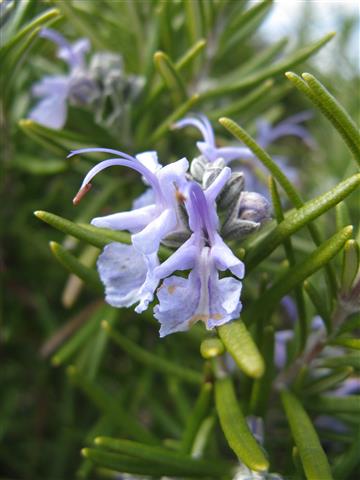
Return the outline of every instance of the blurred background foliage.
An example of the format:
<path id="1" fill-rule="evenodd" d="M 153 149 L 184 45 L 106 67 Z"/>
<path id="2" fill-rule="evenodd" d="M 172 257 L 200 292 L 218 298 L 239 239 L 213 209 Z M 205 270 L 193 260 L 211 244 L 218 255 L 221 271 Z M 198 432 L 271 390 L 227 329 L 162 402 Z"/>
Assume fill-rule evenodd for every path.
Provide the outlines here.
<path id="1" fill-rule="evenodd" d="M 285 156 L 297 174 L 297 185 L 305 201 L 329 190 L 357 171 L 355 162 L 333 126 L 284 75 L 285 71 L 311 72 L 325 85 L 355 120 L 359 116 L 359 70 L 351 52 L 359 17 L 340 15 L 336 38 L 326 45 L 331 36 L 309 38 L 313 2 L 303 2 L 300 19 L 288 38 L 273 41 L 258 31 L 273 6 L 271 1 L 257 2 L 216 0 L 118 1 L 66 1 L 1 1 L 1 170 L 2 216 L 1 273 L 3 278 L 0 343 L 0 476 L 4 479 L 52 479 L 113 477 L 110 471 L 95 472 L 89 459 L 81 459 L 80 448 L 91 444 L 97 435 L 130 438 L 147 444 L 163 442 L 170 449 L 183 451 L 184 432 L 191 432 L 192 413 L 198 396 L 200 372 L 211 370 L 199 353 L 200 344 L 208 335 L 199 324 L 190 331 L 158 340 L 158 328 L 150 313 L 138 316 L 131 310 L 115 310 L 105 305 L 95 285 L 85 284 L 56 263 L 57 244 L 48 245 L 52 239 L 76 255 L 84 265 L 93 268 L 99 250 L 47 226 L 32 215 L 35 210 L 45 210 L 80 223 L 87 223 L 96 215 L 128 209 L 142 190 L 139 180 L 126 170 L 100 176 L 87 199 L 75 208 L 71 202 L 83 176 L 95 160 L 93 156 L 65 160 L 71 149 L 88 146 L 104 146 L 134 153 L 156 148 L 163 163 L 197 156 L 195 131 L 170 131 L 171 124 L 191 111 L 206 113 L 215 128 L 219 146 L 236 141 L 216 120 L 227 115 L 256 137 L 256 121 L 261 118 L 273 123 L 303 110 L 313 110 L 313 118 L 306 124 L 317 145 L 310 149 L 296 138 L 287 137 L 268 149 L 271 154 Z M 38 36 L 41 26 L 51 26 L 72 42 L 83 36 L 90 40 L 93 52 L 106 51 L 122 54 L 125 74 L 141 77 L 144 85 L 139 94 L 128 102 L 124 92 L 124 108 L 120 125 L 97 124 L 91 111 L 71 105 L 64 130 L 52 131 L 26 119 L 35 101 L 31 94 L 32 85 L 46 74 L 60 73 L 65 64 L 56 58 L 54 44 Z M 296 451 L 291 455 L 292 442 L 277 395 L 271 401 L 266 418 L 265 447 L 271 460 L 271 471 L 279 471 L 287 478 L 304 478 Z M 343 431 L 319 430 L 332 466 L 341 463 L 339 455 L 348 452 L 346 467 L 335 472 L 337 478 L 357 478 L 360 472 L 348 449 L 360 443 L 357 406 L 334 416 L 348 427 Z M 213 404 L 205 402 L 201 430 L 197 437 L 198 455 L 235 461 L 213 413 Z M 245 280 L 244 302 L 260 296 L 287 267 L 283 251 L 279 248 Z M 325 240 L 338 229 L 359 221 L 359 196 L 354 193 L 339 206 L 316 220 Z M 240 389 L 238 397 L 244 413 L 255 413 L 251 402 L 252 380 L 237 371 L 234 375 Z M 315 248 L 304 228 L 293 239 L 296 258 L 301 260 Z M 277 308 L 272 323 L 282 330 L 292 324 L 284 308 Z M 307 323 L 319 313 L 306 296 Z M 322 294 L 326 288 L 321 274 L 316 274 L 312 280 Z M 144 472 L 160 478 L 161 468 L 140 469 L 134 479 Z M 166 371 L 167 361 L 184 368 L 181 372 Z M 360 326 L 357 313 L 351 317 L 352 326 Z M 339 271 L 342 262 L 339 255 L 332 263 Z M 180 478 L 197 477 L 191 473 Z M 336 299 L 327 297 L 328 305 Z"/>

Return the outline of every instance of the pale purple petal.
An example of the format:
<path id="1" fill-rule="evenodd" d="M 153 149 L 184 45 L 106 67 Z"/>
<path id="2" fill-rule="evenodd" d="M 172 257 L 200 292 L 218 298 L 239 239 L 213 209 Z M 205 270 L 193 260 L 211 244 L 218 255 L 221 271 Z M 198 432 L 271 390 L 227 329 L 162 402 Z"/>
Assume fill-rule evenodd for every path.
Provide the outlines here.
<path id="1" fill-rule="evenodd" d="M 66 97 L 59 95 L 53 95 L 46 97 L 42 100 L 30 111 L 29 118 L 46 127 L 58 130 L 63 128 L 64 124 L 65 125 L 67 113 L 67 108 Z"/>
<path id="2" fill-rule="evenodd" d="M 107 228 L 115 230 L 127 230 L 133 233 L 136 233 L 144 229 L 153 219 L 156 215 L 157 210 L 155 205 L 150 205 L 135 210 L 116 213 L 106 216 L 94 218 L 91 222 L 92 225 L 101 228 Z"/>
<path id="3" fill-rule="evenodd" d="M 215 152 L 211 152 L 212 161 L 213 161 L 218 158 L 222 158 L 226 163 L 236 160 L 249 160 L 255 158 L 255 156 L 251 150 L 246 147 L 222 147 L 216 149 L 216 158 L 215 158 Z M 203 153 L 206 157 L 206 152 L 210 153 L 207 149 L 204 149 Z"/>
<path id="4" fill-rule="evenodd" d="M 118 243 L 111 243 L 104 248 L 103 253 L 98 257 L 97 265 L 100 277 L 105 286 L 106 300 L 109 304 L 115 307 L 128 307 L 141 300 L 140 295 L 140 290 L 146 280 L 147 272 L 147 265 L 144 256 L 135 250 L 132 246 Z"/>
<path id="5" fill-rule="evenodd" d="M 58 52 L 58 58 L 60 58 L 67 62 L 72 68 L 83 68 L 85 65 L 85 56 L 90 50 L 91 46 L 90 41 L 86 38 L 82 38 L 77 41 L 73 44 L 68 47 L 60 48 Z"/>
<path id="6" fill-rule="evenodd" d="M 158 160 L 157 152 L 155 151 L 147 151 L 149 152 L 144 152 L 136 155 L 136 159 L 149 170 L 153 173 L 157 172 L 158 170 L 162 168 L 162 167 Z"/>
<path id="7" fill-rule="evenodd" d="M 160 332 L 160 338 L 172 333 L 188 330 L 192 324 L 192 320 L 196 311 L 199 302 L 200 294 L 200 281 L 196 274 L 192 271 L 187 279 L 177 276 L 173 276 L 165 279 L 162 285 L 157 292 L 157 296 L 159 300 L 159 304 L 154 309 L 154 317 L 159 320 L 161 325 Z"/>
<path id="8" fill-rule="evenodd" d="M 231 176 L 231 169 L 228 167 L 224 167 L 220 173 L 205 191 L 205 195 L 207 200 L 210 205 L 215 201 L 217 197 L 221 192 L 224 187 Z M 216 213 L 215 205 L 213 209 Z"/>
<path id="9" fill-rule="evenodd" d="M 210 145 L 215 146 L 215 141 L 213 131 L 211 126 L 207 119 L 205 123 L 203 119 L 207 117 L 202 117 L 202 119 L 192 118 L 185 118 L 177 122 L 172 127 L 176 129 L 187 127 L 188 126 L 192 126 L 198 129 L 201 133 L 205 142 Z"/>
<path id="10" fill-rule="evenodd" d="M 341 385 L 332 392 L 331 393 L 336 396 L 346 396 L 354 394 L 360 393 L 360 377 L 351 377 L 343 381 Z"/>
<path id="11" fill-rule="evenodd" d="M 68 93 L 70 81 L 68 76 L 62 75 L 57 75 L 53 76 L 46 76 L 32 86 L 32 94 L 37 97 L 61 96 L 66 97 Z"/>
<path id="12" fill-rule="evenodd" d="M 195 264 L 197 256 L 199 255 L 199 251 L 198 247 L 194 244 L 194 235 L 193 235 L 166 260 L 156 269 L 155 274 L 159 279 L 167 277 L 173 273 L 177 270 L 187 270 L 193 268 Z"/>
<path id="13" fill-rule="evenodd" d="M 286 364 L 287 354 L 287 344 L 294 336 L 294 332 L 291 330 L 282 330 L 275 333 L 275 342 L 274 361 L 275 365 L 280 369 L 284 368 Z"/>
<path id="14" fill-rule="evenodd" d="M 211 255 L 215 262 L 217 268 L 222 271 L 229 269 L 234 275 L 241 279 L 243 278 L 245 271 L 244 263 L 235 256 L 231 250 L 225 243 L 222 239 L 219 234 L 216 233 L 215 238 L 215 243 L 211 249 Z"/>
<path id="15" fill-rule="evenodd" d="M 155 291 L 158 285 L 159 281 L 154 274 L 155 268 L 159 265 L 159 261 L 156 253 L 148 256 L 144 256 L 146 261 L 147 269 L 146 279 L 145 280 L 139 291 L 139 295 L 140 301 L 138 305 L 135 309 L 136 313 L 141 313 L 147 309 L 149 304 L 153 299 Z"/>
<path id="16" fill-rule="evenodd" d="M 167 236 L 172 231 L 176 228 L 177 222 L 176 212 L 171 209 L 165 209 L 147 225 L 144 229 L 132 236 L 132 241 L 135 248 L 145 254 L 150 254 L 155 252 L 158 250 L 161 240 Z M 147 209 L 151 207 L 143 207 Z"/>
<path id="17" fill-rule="evenodd" d="M 211 329 L 224 324 L 239 317 L 241 311 L 242 305 L 240 301 L 240 297 L 242 286 L 241 282 L 231 277 L 227 278 L 219 279 L 218 272 L 214 269 L 210 277 L 209 286 L 210 307 L 209 318 L 206 322 L 207 329 Z"/>
<path id="18" fill-rule="evenodd" d="M 157 175 L 159 183 L 160 183 L 165 195 L 169 193 L 173 195 L 174 189 L 174 181 L 178 187 L 183 187 L 185 180 L 185 175 L 189 167 L 189 162 L 185 157 L 179 160 L 164 166 L 158 171 Z"/>

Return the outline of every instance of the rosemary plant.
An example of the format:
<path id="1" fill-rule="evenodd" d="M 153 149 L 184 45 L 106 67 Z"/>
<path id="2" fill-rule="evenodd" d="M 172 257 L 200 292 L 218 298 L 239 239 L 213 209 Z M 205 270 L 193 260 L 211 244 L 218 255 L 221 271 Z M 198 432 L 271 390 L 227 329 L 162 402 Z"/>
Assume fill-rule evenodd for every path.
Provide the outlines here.
<path id="1" fill-rule="evenodd" d="M 358 478 L 360 442 L 360 296 L 359 241 L 360 132 L 354 119 L 360 106 L 354 100 L 359 74 L 339 56 L 337 71 L 321 71 L 316 60 L 319 49 L 325 55 L 330 41 L 343 48 L 356 22 L 349 21 L 338 31 L 307 42 L 305 32 L 293 32 L 301 41 L 289 48 L 285 38 L 269 45 L 257 31 L 273 6 L 272 1 L 222 0 L 102 0 L 5 0 L 1 2 L 1 95 L 3 226 L 2 272 L 6 286 L 3 307 L 0 414 L 0 478 L 33 480 L 167 478 L 341 480 Z"/>

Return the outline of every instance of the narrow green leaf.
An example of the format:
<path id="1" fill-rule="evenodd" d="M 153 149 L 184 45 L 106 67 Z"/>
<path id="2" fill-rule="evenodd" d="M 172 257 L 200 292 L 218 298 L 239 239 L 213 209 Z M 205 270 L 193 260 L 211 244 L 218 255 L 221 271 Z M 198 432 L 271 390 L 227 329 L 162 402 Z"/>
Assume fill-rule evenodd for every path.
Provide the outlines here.
<path id="1" fill-rule="evenodd" d="M 172 124 L 182 117 L 197 103 L 200 95 L 196 94 L 191 97 L 185 102 L 181 105 L 171 114 L 163 121 L 147 141 L 147 144 L 153 144 L 156 142 L 168 131 Z"/>
<path id="2" fill-rule="evenodd" d="M 360 152 L 356 142 L 354 143 L 353 135 L 350 135 L 348 131 L 344 129 L 342 123 L 340 123 L 337 117 L 333 115 L 332 111 L 322 101 L 318 96 L 301 77 L 292 72 L 286 72 L 286 76 L 293 84 L 297 88 L 309 98 L 320 110 L 330 121 L 338 131 L 342 137 L 358 163 L 360 162 Z"/>
<path id="3" fill-rule="evenodd" d="M 360 370 L 360 354 L 350 354 L 348 355 L 344 355 L 332 357 L 327 358 L 322 360 L 319 364 L 320 367 L 331 368 L 344 367 L 348 366 L 353 368 L 358 371 Z"/>
<path id="4" fill-rule="evenodd" d="M 169 375 L 173 375 L 182 380 L 190 383 L 197 384 L 201 383 L 202 379 L 202 375 L 194 370 L 183 367 L 157 355 L 150 353 L 113 329 L 107 322 L 103 322 L 102 327 L 113 341 L 118 345 L 135 360 L 148 366 L 153 369 Z"/>
<path id="5" fill-rule="evenodd" d="M 99 385 L 94 383 L 80 374 L 74 366 L 69 366 L 67 372 L 72 382 L 80 388 L 84 393 L 94 404 L 98 409 L 111 418 L 113 422 L 121 428 L 121 430 L 128 434 L 135 439 L 141 441 L 149 443 L 158 443 L 154 436 L 139 423 L 131 417 L 128 413 L 112 395 L 104 391 Z"/>
<path id="6" fill-rule="evenodd" d="M 192 457 L 197 458 L 201 458 L 204 454 L 204 452 L 208 444 L 211 439 L 211 434 L 214 428 L 215 422 L 215 415 L 211 415 L 205 419 L 200 426 L 194 441 L 193 447 L 191 453 Z"/>
<path id="7" fill-rule="evenodd" d="M 281 38 L 281 39 L 268 47 L 262 51 L 253 56 L 247 61 L 240 65 L 238 69 L 235 69 L 234 73 L 240 74 L 243 76 L 250 74 L 270 63 L 274 61 L 278 55 L 282 52 L 288 43 L 288 38 Z M 233 79 L 234 77 L 233 72 L 229 73 Z"/>
<path id="8" fill-rule="evenodd" d="M 305 203 L 302 207 L 297 210 L 291 211 L 279 225 L 273 228 L 263 236 L 259 235 L 259 240 L 251 243 L 244 243 L 244 247 L 246 251 L 245 259 L 248 272 L 264 259 L 268 257 L 272 251 L 288 237 L 297 231 L 308 223 L 324 213 L 345 198 L 357 188 L 360 186 L 360 174 L 355 174 L 342 182 L 327 192 Z"/>
<path id="9" fill-rule="evenodd" d="M 197 399 L 194 407 L 188 415 L 183 435 L 181 442 L 180 451 L 183 453 L 191 453 L 194 443 L 197 434 L 202 423 L 208 414 L 211 402 L 212 395 L 212 391 L 213 387 L 211 383 L 207 382 L 202 385 L 200 393 Z"/>
<path id="10" fill-rule="evenodd" d="M 345 202 L 340 202 L 340 203 L 336 205 L 335 211 L 336 219 L 336 225 L 337 229 L 343 228 L 343 227 L 352 223 L 350 217 L 349 211 L 347 206 Z"/>
<path id="11" fill-rule="evenodd" d="M 208 116 L 211 120 L 216 120 L 220 117 L 230 115 L 236 115 L 241 112 L 247 109 L 259 100 L 266 96 L 274 86 L 274 83 L 271 79 L 266 81 L 258 87 L 249 93 L 238 100 L 216 110 L 211 111 Z"/>
<path id="12" fill-rule="evenodd" d="M 352 395 L 344 397 L 328 395 L 320 396 L 308 400 L 308 409 L 325 414 L 348 413 L 356 415 L 360 415 L 360 395 Z"/>
<path id="13" fill-rule="evenodd" d="M 154 63 L 164 82 L 172 94 L 174 102 L 176 106 L 183 102 L 187 99 L 186 87 L 177 70 L 168 56 L 163 52 L 159 51 L 154 54 Z"/>
<path id="14" fill-rule="evenodd" d="M 98 449 L 85 448 L 81 450 L 82 455 L 96 465 L 105 468 L 120 472 L 125 472 L 129 474 L 150 475 L 155 477 L 161 477 L 168 474 L 173 474 L 173 471 L 170 473 L 165 470 L 164 467 L 152 463 L 141 461 L 137 458 L 127 456 L 114 453 L 105 452 Z"/>
<path id="15" fill-rule="evenodd" d="M 321 103 L 331 115 L 334 118 L 336 118 L 338 124 L 342 127 L 342 131 L 346 132 L 348 137 L 349 137 L 356 148 L 358 153 L 355 159 L 360 166 L 360 131 L 346 111 L 321 83 L 312 75 L 308 73 L 304 73 L 301 75 Z"/>
<path id="16" fill-rule="evenodd" d="M 242 320 L 240 320 L 227 323 L 217 328 L 218 334 L 226 349 L 230 354 L 240 369 L 249 376 L 255 378 L 259 378 L 264 374 L 265 368 L 264 361 L 255 343 Z"/>
<path id="17" fill-rule="evenodd" d="M 86 321 L 86 322 L 79 330 L 75 332 L 67 342 L 61 347 L 51 359 L 51 363 L 55 366 L 58 366 L 68 361 L 88 340 L 93 334 L 100 329 L 100 323 L 106 316 L 106 311 L 111 308 L 107 306 L 102 306 L 102 308 L 98 308 Z"/>
<path id="18" fill-rule="evenodd" d="M 264 330 L 261 348 L 261 351 L 263 355 L 266 366 L 265 373 L 262 378 L 255 380 L 253 384 L 250 401 L 250 409 L 253 414 L 259 416 L 264 417 L 267 409 L 269 397 L 272 386 L 272 381 L 274 374 L 274 330 L 272 326 L 267 326 Z"/>
<path id="19" fill-rule="evenodd" d="M 336 345 L 341 346 L 352 349 L 359 350 L 360 350 L 360 339 L 358 338 L 343 337 L 339 337 L 329 342 L 330 345 Z"/>
<path id="20" fill-rule="evenodd" d="M 355 370 L 351 367 L 346 367 L 342 368 L 336 369 L 333 372 L 329 374 L 316 379 L 307 384 L 303 388 L 305 395 L 315 395 L 332 388 L 350 376 Z"/>
<path id="21" fill-rule="evenodd" d="M 31 21 L 6 43 L 1 47 L 0 52 L 0 61 L 3 62 L 5 56 L 9 54 L 14 48 L 21 48 L 22 43 L 29 33 L 42 26 L 47 25 L 60 17 L 60 13 L 59 9 L 54 8 L 46 11 Z"/>
<path id="22" fill-rule="evenodd" d="M 217 97 L 226 94 L 240 91 L 254 86 L 269 78 L 276 76 L 286 71 L 290 68 L 302 62 L 314 54 L 333 38 L 335 34 L 333 33 L 329 33 L 320 40 L 297 51 L 293 54 L 280 61 L 273 66 L 264 68 L 261 70 L 237 82 L 221 85 L 208 90 L 201 95 L 201 101 L 212 97 Z"/>
<path id="23" fill-rule="evenodd" d="M 246 465 L 251 469 L 257 471 L 267 471 L 269 464 L 260 446 L 250 431 L 244 416 L 241 410 L 235 394 L 234 388 L 230 377 L 218 379 L 215 384 L 215 399 L 216 407 L 222 429 L 231 449 L 235 452 L 240 461 Z"/>
<path id="24" fill-rule="evenodd" d="M 242 27 L 246 26 L 249 22 L 258 16 L 263 13 L 264 10 L 268 10 L 271 6 L 273 2 L 270 0 L 263 0 L 265 1 L 258 2 L 252 7 L 244 11 L 240 10 L 239 14 L 232 17 L 227 27 L 224 31 L 221 40 L 223 42 L 225 42 L 233 37 L 234 34 L 239 31 Z"/>
<path id="25" fill-rule="evenodd" d="M 352 286 L 360 267 L 360 251 L 358 243 L 355 240 L 351 239 L 345 243 L 344 250 L 342 270 L 341 281 L 341 290 L 344 295 L 350 292 Z"/>
<path id="26" fill-rule="evenodd" d="M 227 56 L 230 52 L 235 51 L 237 47 L 241 45 L 241 42 L 250 37 L 259 27 L 266 17 L 270 10 L 272 5 L 272 0 L 262 0 L 264 1 L 254 3 L 255 5 L 247 10 L 242 14 L 233 18 L 233 22 L 226 28 L 220 41 L 220 45 L 218 49 L 217 56 L 219 60 Z"/>
<path id="27" fill-rule="evenodd" d="M 69 252 L 59 244 L 55 242 L 50 242 L 50 247 L 52 252 L 58 261 L 67 269 L 72 273 L 76 275 L 81 279 L 95 291 L 99 293 L 103 293 L 103 287 L 99 279 L 97 272 L 93 269 L 87 267 L 78 260 L 74 255 Z"/>
<path id="28" fill-rule="evenodd" d="M 95 227 L 89 228 L 74 223 L 57 215 L 44 211 L 35 211 L 34 215 L 41 220 L 64 233 L 86 242 L 98 248 L 104 248 L 108 243 L 115 242 L 130 244 L 131 240 L 129 234 L 106 229 L 99 229 Z"/>
<path id="29" fill-rule="evenodd" d="M 34 214 L 36 217 L 60 231 L 73 237 L 86 242 L 96 247 L 101 249 L 111 242 L 116 242 L 130 244 L 131 242 L 131 236 L 128 232 L 117 231 L 109 229 L 95 227 L 88 224 L 77 224 L 59 216 L 45 211 L 35 211 Z M 172 254 L 171 250 L 165 247 L 161 246 L 159 250 L 159 254 L 160 258 L 166 258 Z"/>
<path id="30" fill-rule="evenodd" d="M 17 154 L 13 164 L 15 168 L 33 175 L 54 175 L 66 171 L 69 167 L 69 163 L 64 160 L 48 159 L 40 159 L 36 157 L 32 157 L 27 155 Z"/>
<path id="31" fill-rule="evenodd" d="M 323 292 L 319 293 L 317 289 L 313 285 L 310 281 L 304 281 L 304 289 L 309 297 L 317 312 L 323 320 L 326 326 L 328 332 L 332 331 L 331 318 L 329 310 L 326 299 L 326 295 Z"/>
<path id="32" fill-rule="evenodd" d="M 60 139 L 66 141 L 70 146 L 75 144 L 76 146 L 81 145 L 87 146 L 89 143 L 89 138 L 81 134 L 67 130 L 63 129 L 59 130 L 55 130 L 51 128 L 42 125 L 31 119 L 27 119 L 25 120 L 27 128 L 31 128 L 32 131 L 42 136 L 50 141 L 56 141 Z M 68 148 L 74 148 L 73 146 Z"/>
<path id="33" fill-rule="evenodd" d="M 181 56 L 177 62 L 175 64 L 175 68 L 176 68 L 178 72 L 182 70 L 192 63 L 191 62 L 195 60 L 198 56 L 204 49 L 206 45 L 206 41 L 205 39 L 201 39 L 194 43 L 194 44 L 185 54 Z"/>
<path id="34" fill-rule="evenodd" d="M 303 350 L 305 346 L 307 337 L 307 324 L 305 304 L 301 285 L 297 285 L 295 288 L 295 297 L 298 316 L 298 320 L 300 343 L 300 350 Z M 278 224 L 284 220 L 284 215 L 276 183 L 272 176 L 269 180 L 269 189 L 272 201 L 274 214 Z M 286 238 L 283 243 L 285 252 L 289 263 L 290 268 L 294 266 L 296 262 L 293 248 L 291 238 Z"/>
<path id="35" fill-rule="evenodd" d="M 303 204 L 300 196 L 287 177 L 267 153 L 255 141 L 246 131 L 235 122 L 228 118 L 224 117 L 219 119 L 220 124 L 226 128 L 232 135 L 247 146 L 269 171 L 271 174 L 278 182 L 284 190 L 292 203 L 295 207 L 300 208 Z"/>
<path id="36" fill-rule="evenodd" d="M 316 431 L 303 407 L 296 397 L 289 392 L 284 391 L 280 394 L 283 405 L 292 433 L 296 445 L 298 449 L 305 473 L 308 480 L 331 480 L 332 476 L 329 464 L 326 456 L 323 450 L 318 437 Z"/>
<path id="37" fill-rule="evenodd" d="M 301 283 L 308 277 L 328 263 L 341 249 L 348 238 L 352 235 L 353 227 L 349 226 L 338 232 L 319 247 L 314 252 L 308 256 L 301 262 L 297 264 L 287 272 L 279 277 L 272 287 L 262 294 L 260 301 L 263 308 L 266 308 L 268 315 L 276 306 L 281 299 L 297 285 Z M 262 310 L 256 301 L 246 312 L 246 316 L 254 322 L 261 315 Z"/>
<path id="38" fill-rule="evenodd" d="M 14 83 L 14 79 L 23 63 L 27 57 L 30 50 L 38 38 L 40 27 L 33 30 L 21 43 L 21 44 L 10 56 L 4 64 L 1 71 L 2 75 L 1 82 L 3 84 L 2 89 L 2 94 L 4 98 L 8 101 L 8 96 L 10 96 L 10 90 Z"/>
<path id="39" fill-rule="evenodd" d="M 360 430 L 359 428 L 352 443 L 352 444 L 344 453 L 337 457 L 334 463 L 332 470 L 335 479 L 338 480 L 350 479 L 350 475 L 359 463 L 360 439 Z"/>
<path id="40" fill-rule="evenodd" d="M 99 437 L 95 439 L 95 444 L 103 448 L 109 449 L 124 455 L 136 458 L 143 461 L 146 461 L 150 464 L 161 466 L 165 469 L 163 474 L 172 475 L 201 476 L 210 476 L 223 475 L 229 472 L 229 464 L 220 460 L 213 461 L 206 459 L 194 459 L 187 455 L 167 449 L 162 447 L 152 446 L 126 440 L 103 437 Z"/>
<path id="41" fill-rule="evenodd" d="M 202 35 L 202 25 L 201 18 L 200 3 L 192 0 L 183 0 L 184 9 L 185 17 L 185 23 L 188 33 L 190 43 L 194 43 L 200 39 Z"/>
<path id="42" fill-rule="evenodd" d="M 56 4 L 62 13 L 81 35 L 83 35 L 91 40 L 92 45 L 98 49 L 103 50 L 107 50 L 108 48 L 107 44 L 105 43 L 99 35 L 93 24 L 90 23 L 84 13 L 79 9 L 74 7 L 71 2 L 64 1 L 60 0 L 56 0 Z"/>
<path id="43" fill-rule="evenodd" d="M 33 126 L 34 122 L 29 119 L 20 119 L 18 124 L 22 131 L 30 138 L 41 146 L 53 153 L 55 155 L 64 158 L 68 153 L 68 148 L 62 146 L 59 142 L 52 139 L 46 138 L 38 133 L 39 132 L 34 131 Z"/>

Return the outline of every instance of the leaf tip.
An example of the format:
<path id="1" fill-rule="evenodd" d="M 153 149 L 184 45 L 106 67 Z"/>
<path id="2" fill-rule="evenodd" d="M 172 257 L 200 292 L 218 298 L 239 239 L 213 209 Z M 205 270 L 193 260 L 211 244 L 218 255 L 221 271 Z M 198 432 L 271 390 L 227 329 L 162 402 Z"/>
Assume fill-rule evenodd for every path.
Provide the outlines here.
<path id="1" fill-rule="evenodd" d="M 33 212 L 34 216 L 35 216 L 40 219 L 42 220 L 44 217 L 45 212 L 40 210 L 37 210 Z"/>
<path id="2" fill-rule="evenodd" d="M 81 449 L 81 455 L 86 458 L 90 457 L 89 456 L 89 449 L 85 448 Z"/>
<path id="3" fill-rule="evenodd" d="M 96 437 L 94 440 L 94 444 L 97 445 L 102 445 L 103 441 L 103 437 Z"/>
<path id="4" fill-rule="evenodd" d="M 77 370 L 75 366 L 73 365 L 71 365 L 67 367 L 66 372 L 69 377 L 75 377 L 76 373 L 77 375 Z"/>
<path id="5" fill-rule="evenodd" d="M 101 323 L 101 327 L 105 332 L 109 333 L 111 331 L 111 327 L 108 321 L 107 320 L 103 320 Z"/>

